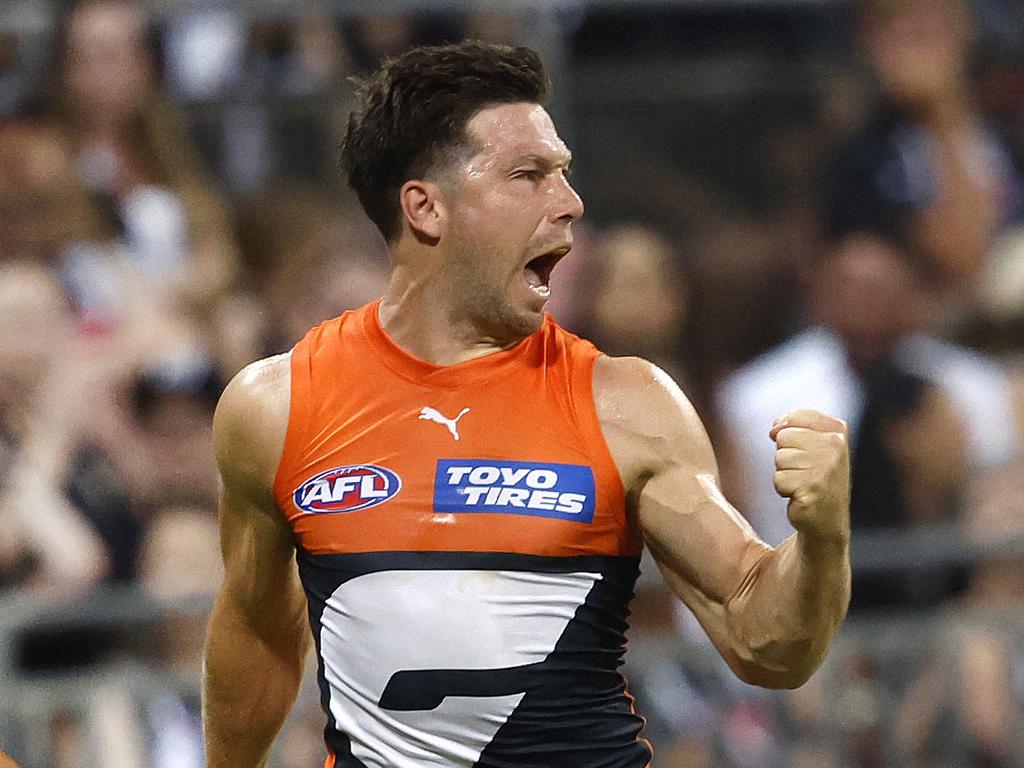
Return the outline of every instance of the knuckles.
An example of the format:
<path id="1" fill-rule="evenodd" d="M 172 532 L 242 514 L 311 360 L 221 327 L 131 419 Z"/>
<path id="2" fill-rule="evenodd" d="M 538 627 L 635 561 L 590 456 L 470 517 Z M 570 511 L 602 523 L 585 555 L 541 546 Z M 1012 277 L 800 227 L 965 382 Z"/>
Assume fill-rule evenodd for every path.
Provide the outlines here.
<path id="1" fill-rule="evenodd" d="M 843 432 L 831 432 L 825 433 L 826 442 L 833 448 L 841 452 L 846 452 L 848 443 L 847 434 L 844 430 Z"/>
<path id="2" fill-rule="evenodd" d="M 826 428 L 802 427 L 789 423 L 776 433 L 776 444 L 774 483 L 777 492 L 789 500 L 787 513 L 792 525 L 799 530 L 813 530 L 830 535 L 836 531 L 843 531 L 843 517 L 848 515 L 849 493 L 849 450 L 847 425 L 839 419 L 830 419 Z"/>
<path id="3" fill-rule="evenodd" d="M 782 495 L 790 498 L 802 505 L 814 505 L 819 498 L 832 496 L 834 488 L 845 487 L 848 483 L 848 441 L 845 433 L 835 432 L 816 432 L 801 448 L 781 448 L 776 451 L 774 483 L 776 490 Z"/>
<path id="4" fill-rule="evenodd" d="M 779 435 L 775 457 L 775 464 L 777 469 L 797 468 L 802 467 L 809 469 L 830 468 L 848 461 L 848 440 L 845 433 L 837 432 L 822 432 L 814 433 L 799 440 L 783 435 L 784 429 Z"/>

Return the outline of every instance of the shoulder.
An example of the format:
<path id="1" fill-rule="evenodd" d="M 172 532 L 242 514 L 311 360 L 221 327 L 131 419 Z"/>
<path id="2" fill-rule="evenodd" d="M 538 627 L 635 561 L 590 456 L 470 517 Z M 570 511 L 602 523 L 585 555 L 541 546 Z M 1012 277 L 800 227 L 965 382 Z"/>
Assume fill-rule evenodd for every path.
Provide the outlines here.
<path id="1" fill-rule="evenodd" d="M 671 377 L 653 363 L 638 357 L 617 357 L 603 354 L 595 361 L 594 376 L 595 397 L 599 396 L 607 400 L 621 400 L 623 405 L 634 401 L 637 396 L 652 396 L 659 401 L 666 399 L 673 400 L 683 395 Z"/>
<path id="2" fill-rule="evenodd" d="M 710 444 L 702 421 L 686 395 L 669 375 L 649 361 L 634 357 L 613 357 L 601 355 L 595 363 L 593 378 L 594 399 L 598 417 L 614 458 L 625 476 L 633 472 L 645 473 L 655 471 L 663 464 L 689 458 L 700 461 L 713 461 L 710 451 Z"/>
<path id="3" fill-rule="evenodd" d="M 601 353 L 593 342 L 580 336 L 564 327 L 551 314 L 545 314 L 544 320 L 536 337 L 541 339 L 544 346 L 568 352 L 574 355 L 595 356 Z"/>
<path id="4" fill-rule="evenodd" d="M 271 485 L 283 448 L 290 408 L 291 354 L 287 353 L 255 362 L 247 366 L 232 379 L 221 396 L 214 416 L 213 433 L 218 465 L 224 479 L 234 478 Z"/>
<path id="5" fill-rule="evenodd" d="M 602 422 L 620 423 L 641 432 L 670 436 L 680 430 L 686 431 L 700 423 L 692 404 L 674 380 L 655 364 L 638 357 L 614 357 L 601 355 L 594 364 L 594 398 Z"/>

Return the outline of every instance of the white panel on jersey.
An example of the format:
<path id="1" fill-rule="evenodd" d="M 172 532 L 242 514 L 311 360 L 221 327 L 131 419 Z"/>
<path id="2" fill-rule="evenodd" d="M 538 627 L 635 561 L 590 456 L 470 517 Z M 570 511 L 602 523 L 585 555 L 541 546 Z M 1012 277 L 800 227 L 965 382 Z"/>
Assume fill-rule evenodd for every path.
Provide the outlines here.
<path id="1" fill-rule="evenodd" d="M 330 710 L 340 729 L 351 738 L 352 753 L 371 768 L 471 767 L 525 694 L 521 693 L 489 697 L 448 695 L 435 709 L 416 711 L 382 710 L 377 704 L 392 674 L 401 670 L 488 669 L 511 667 L 541 662 L 549 655 L 601 573 L 554 573 L 472 570 L 405 570 L 378 572 L 357 577 L 342 584 L 327 601 L 321 623 L 321 651 L 330 692 Z"/>

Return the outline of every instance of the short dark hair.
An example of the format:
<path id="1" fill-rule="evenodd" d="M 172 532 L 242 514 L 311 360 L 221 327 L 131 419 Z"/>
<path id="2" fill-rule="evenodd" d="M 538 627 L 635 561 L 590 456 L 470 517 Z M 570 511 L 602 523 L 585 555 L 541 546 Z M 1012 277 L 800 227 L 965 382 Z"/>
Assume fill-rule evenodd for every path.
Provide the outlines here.
<path id="1" fill-rule="evenodd" d="M 539 55 L 531 49 L 471 41 L 456 44 L 417 47 L 384 62 L 369 78 L 358 83 L 356 108 L 351 112 L 342 148 L 342 166 L 349 182 L 368 216 L 391 243 L 401 231 L 398 192 L 405 181 L 425 175 L 454 150 L 467 142 L 466 125 L 477 112 L 490 105 L 524 102 L 544 104 L 550 85 Z"/>

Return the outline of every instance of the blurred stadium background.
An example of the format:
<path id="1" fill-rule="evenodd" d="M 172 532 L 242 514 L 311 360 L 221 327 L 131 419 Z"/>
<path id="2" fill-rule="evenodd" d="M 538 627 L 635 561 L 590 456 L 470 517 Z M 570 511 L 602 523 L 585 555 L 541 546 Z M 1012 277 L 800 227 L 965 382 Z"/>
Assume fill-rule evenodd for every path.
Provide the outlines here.
<path id="1" fill-rule="evenodd" d="M 525 0 L 521 1 L 165 0 L 64 3 L 53 0 L 1 0 L 0 5 L 0 744 L 28 768 L 194 768 L 202 765 L 198 691 L 203 624 L 220 577 L 209 420 L 221 386 L 248 361 L 287 349 L 308 326 L 378 295 L 386 275 L 384 247 L 343 188 L 336 156 L 353 77 L 412 44 L 474 37 L 534 46 L 552 68 L 555 118 L 576 154 L 574 179 L 589 207 L 573 254 L 556 274 L 555 316 L 613 352 L 645 355 L 673 373 L 695 401 L 716 443 L 728 492 L 772 544 L 787 534 L 784 507 L 771 493 L 770 419 L 802 402 L 846 416 L 854 432 L 854 605 L 824 669 L 797 692 L 766 692 L 736 682 L 649 566 L 638 587 L 627 671 L 661 768 L 950 768 L 1024 765 L 1024 478 L 1020 454 L 1024 409 L 1024 4 L 1018 0 Z M 274 768 L 315 768 L 324 758 L 316 686 L 310 678 L 273 754 Z"/>

